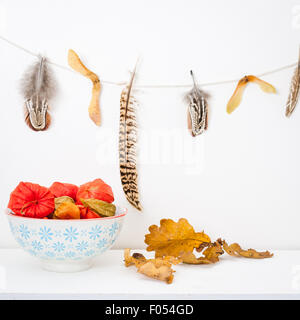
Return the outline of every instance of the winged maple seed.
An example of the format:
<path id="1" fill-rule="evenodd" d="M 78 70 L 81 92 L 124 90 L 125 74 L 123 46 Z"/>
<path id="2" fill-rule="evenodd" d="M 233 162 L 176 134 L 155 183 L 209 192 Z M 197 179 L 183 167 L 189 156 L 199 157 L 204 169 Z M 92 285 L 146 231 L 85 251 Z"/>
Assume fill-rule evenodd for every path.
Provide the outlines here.
<path id="1" fill-rule="evenodd" d="M 244 77 L 239 81 L 235 90 L 227 105 L 227 113 L 231 113 L 238 107 L 241 102 L 244 91 L 248 83 L 251 82 L 257 83 L 260 86 L 261 90 L 267 93 L 276 93 L 276 89 L 270 84 L 269 83 L 262 80 L 257 77 L 252 75 L 249 75 Z"/>
<path id="2" fill-rule="evenodd" d="M 253 249 L 243 250 L 239 244 L 235 243 L 228 245 L 225 240 L 219 238 L 215 242 L 211 242 L 210 237 L 203 232 L 197 233 L 185 218 L 180 218 L 177 223 L 170 219 L 162 219 L 160 222 L 160 227 L 153 225 L 149 227 L 150 233 L 145 235 L 145 242 L 148 246 L 146 251 L 155 251 L 155 259 L 146 259 L 142 254 L 136 253 L 130 256 L 130 249 L 125 249 L 124 254 L 126 267 L 134 264 L 137 268 L 138 272 L 155 279 L 166 281 L 168 283 L 172 283 L 174 277 L 172 268 L 172 264 L 176 264 L 181 263 L 198 265 L 203 264 L 211 264 L 216 263 L 220 260 L 219 258 L 225 252 L 232 256 L 259 259 L 270 258 L 274 255 L 268 251 L 260 252 Z M 194 251 L 202 253 L 202 256 L 196 257 Z"/>
<path id="3" fill-rule="evenodd" d="M 92 96 L 88 110 L 90 118 L 97 126 L 100 126 L 101 121 L 99 101 L 101 86 L 100 81 L 98 76 L 87 68 L 86 67 L 82 62 L 76 52 L 71 49 L 70 49 L 68 53 L 68 62 L 70 66 L 71 67 L 76 71 L 80 73 L 91 80 L 93 84 L 92 92 Z"/>

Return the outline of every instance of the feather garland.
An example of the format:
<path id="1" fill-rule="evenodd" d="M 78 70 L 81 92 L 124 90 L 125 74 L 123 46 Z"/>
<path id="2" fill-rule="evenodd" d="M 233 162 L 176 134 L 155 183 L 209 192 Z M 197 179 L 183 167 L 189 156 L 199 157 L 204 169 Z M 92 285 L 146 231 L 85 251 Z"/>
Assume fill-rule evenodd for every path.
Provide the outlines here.
<path id="1" fill-rule="evenodd" d="M 136 162 L 136 153 L 137 131 L 136 108 L 138 104 L 136 99 L 132 96 L 132 91 L 136 68 L 133 71 L 129 84 L 122 90 L 120 101 L 120 117 L 119 140 L 119 159 L 121 183 L 126 197 L 127 199 L 136 209 L 141 211 L 142 209 L 139 199 L 139 194 L 137 180 L 138 176 Z"/>
<path id="2" fill-rule="evenodd" d="M 295 69 L 293 77 L 291 81 L 290 90 L 287 103 L 286 106 L 286 114 L 285 112 L 286 117 L 289 117 L 291 115 L 295 108 L 298 102 L 300 93 L 300 47 L 299 50 L 298 64 Z"/>
<path id="3" fill-rule="evenodd" d="M 25 100 L 25 122 L 32 130 L 37 131 L 41 131 L 45 130 L 49 127 L 51 120 L 48 110 L 48 101 L 54 96 L 56 84 L 46 58 L 41 56 L 39 57 L 39 61 L 32 65 L 25 73 L 21 81 L 21 91 L 23 96 Z"/>
<path id="4" fill-rule="evenodd" d="M 208 122 L 208 111 L 207 102 L 208 94 L 203 92 L 199 87 L 196 82 L 192 69 L 190 72 L 193 80 L 194 85 L 191 91 L 187 93 L 186 98 L 189 102 L 188 113 L 188 128 L 192 135 L 194 137 L 204 132 L 204 130 L 207 130 Z"/>

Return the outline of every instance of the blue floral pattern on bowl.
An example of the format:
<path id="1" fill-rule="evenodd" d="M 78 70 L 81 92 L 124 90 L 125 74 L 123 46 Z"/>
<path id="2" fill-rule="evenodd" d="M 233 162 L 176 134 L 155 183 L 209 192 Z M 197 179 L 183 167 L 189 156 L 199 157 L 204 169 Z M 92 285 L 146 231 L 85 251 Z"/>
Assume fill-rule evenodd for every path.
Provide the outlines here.
<path id="1" fill-rule="evenodd" d="M 17 216 L 8 211 L 8 218 L 11 231 L 16 240 L 21 247 L 32 255 L 43 260 L 70 261 L 89 259 L 102 253 L 109 249 L 115 242 L 121 229 L 123 223 L 123 219 L 126 213 L 126 209 L 118 209 L 117 216 L 109 218 L 97 219 L 73 220 L 62 220 L 36 219 Z"/>

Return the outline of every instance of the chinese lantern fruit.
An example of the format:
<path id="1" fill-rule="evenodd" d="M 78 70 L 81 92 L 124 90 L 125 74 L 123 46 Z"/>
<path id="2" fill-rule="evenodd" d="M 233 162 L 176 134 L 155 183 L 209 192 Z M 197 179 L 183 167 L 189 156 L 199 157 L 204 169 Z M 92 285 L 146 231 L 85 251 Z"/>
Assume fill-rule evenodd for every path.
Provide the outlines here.
<path id="1" fill-rule="evenodd" d="M 85 207 L 89 208 L 91 210 L 101 216 L 107 217 L 114 216 L 116 211 L 116 206 L 113 204 L 105 202 L 101 200 L 95 199 L 81 199 L 81 201 Z"/>
<path id="2" fill-rule="evenodd" d="M 76 185 L 67 183 L 54 182 L 49 188 L 50 190 L 56 198 L 58 197 L 67 196 L 75 200 L 76 199 L 76 195 L 78 191 L 78 187 Z"/>
<path id="3" fill-rule="evenodd" d="M 27 182 L 20 182 L 11 194 L 8 206 L 9 210 L 10 209 L 17 215 L 35 218 L 43 218 L 47 216 L 53 212 L 55 207 L 54 200 L 54 196 L 48 188 L 33 183 Z"/>
<path id="4" fill-rule="evenodd" d="M 57 209 L 58 208 L 60 204 L 65 203 L 63 202 L 75 203 L 73 199 L 70 197 L 66 196 L 62 196 L 62 197 L 55 198 L 55 209 Z"/>
<path id="5" fill-rule="evenodd" d="M 62 202 L 57 208 L 54 213 L 54 217 L 52 218 L 59 219 L 80 219 L 80 210 L 76 204 L 69 202 Z"/>
<path id="6" fill-rule="evenodd" d="M 91 210 L 88 209 L 86 217 L 86 219 L 88 219 L 101 218 L 99 215 Z"/>
<path id="7" fill-rule="evenodd" d="M 94 212 L 90 209 L 89 208 L 82 205 L 77 205 L 80 210 L 80 219 L 86 219 L 97 218 L 101 218 L 101 216 Z"/>
<path id="8" fill-rule="evenodd" d="M 86 183 L 80 186 L 78 190 L 76 198 L 77 202 L 77 203 L 81 203 L 80 199 L 96 199 L 104 201 L 110 203 L 114 201 L 114 198 L 112 190 L 110 186 L 106 184 L 103 180 L 99 179 L 95 179 L 94 181 Z"/>

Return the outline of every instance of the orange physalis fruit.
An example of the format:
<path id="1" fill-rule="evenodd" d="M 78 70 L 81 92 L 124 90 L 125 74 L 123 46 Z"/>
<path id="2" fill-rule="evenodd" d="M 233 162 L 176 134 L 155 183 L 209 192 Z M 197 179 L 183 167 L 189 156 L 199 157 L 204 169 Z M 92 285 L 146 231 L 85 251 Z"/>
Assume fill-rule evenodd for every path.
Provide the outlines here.
<path id="1" fill-rule="evenodd" d="M 64 202 L 58 206 L 54 213 L 54 217 L 57 219 L 80 219 L 80 210 L 76 204 L 69 202 Z"/>

